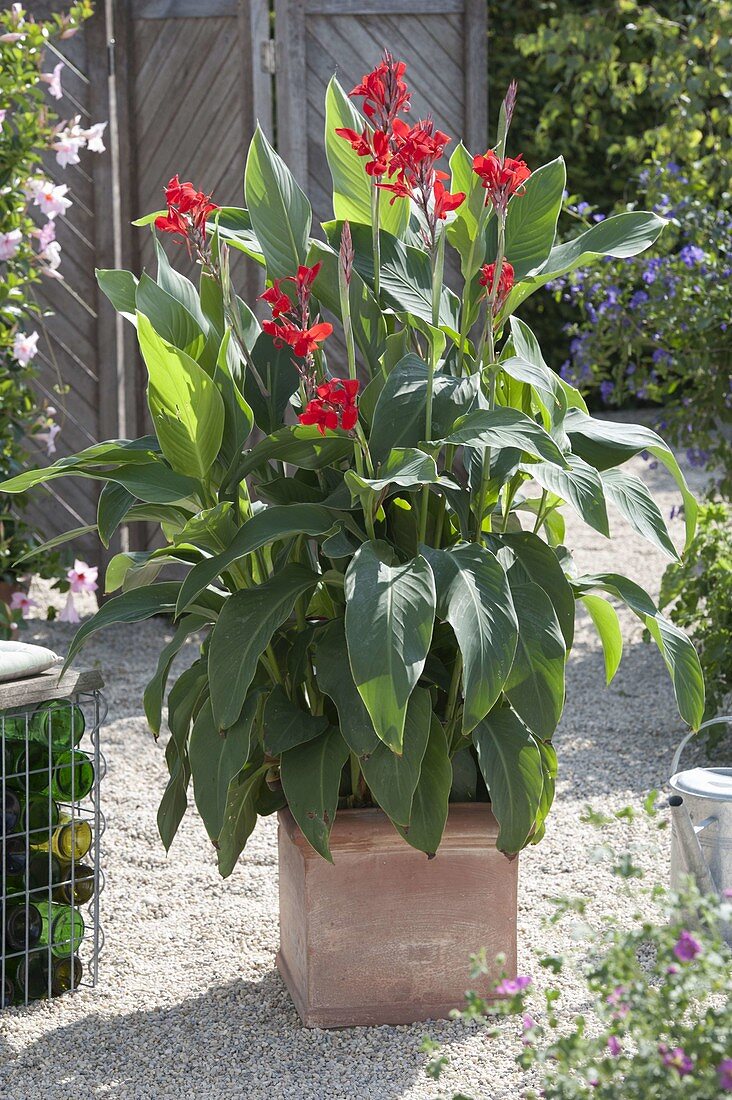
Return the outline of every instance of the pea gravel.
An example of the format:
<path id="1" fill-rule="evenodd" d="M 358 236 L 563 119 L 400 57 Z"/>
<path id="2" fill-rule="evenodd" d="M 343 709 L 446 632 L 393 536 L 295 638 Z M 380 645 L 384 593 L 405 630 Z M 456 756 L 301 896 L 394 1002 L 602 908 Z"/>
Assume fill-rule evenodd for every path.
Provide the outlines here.
<path id="1" fill-rule="evenodd" d="M 104 669 L 110 710 L 102 741 L 109 765 L 102 798 L 108 822 L 102 848 L 106 882 L 103 898 L 104 945 L 98 989 L 0 1013 L 0 1096 L 5 1100 L 78 1100 L 109 1096 L 122 1100 L 398 1100 L 432 1100 L 439 1089 L 425 1075 L 420 1043 L 428 1031 L 451 1060 L 439 1090 L 444 1096 L 458 1089 L 481 1100 L 515 1100 L 529 1081 L 513 1063 L 519 1043 L 516 1021 L 501 1022 L 499 1038 L 489 1038 L 481 1026 L 450 1022 L 327 1032 L 303 1029 L 273 964 L 278 938 L 277 915 L 276 822 L 261 821 L 231 879 L 220 881 L 200 821 L 190 812 L 167 858 L 156 833 L 155 812 L 165 780 L 163 748 L 153 742 L 141 713 L 141 695 L 170 627 L 157 620 L 108 630 L 89 645 L 85 660 Z M 607 813 L 639 803 L 647 790 L 665 783 L 674 747 L 682 732 L 666 673 L 656 649 L 643 644 L 638 621 L 621 611 L 627 646 L 619 674 L 606 690 L 601 651 L 588 618 L 582 617 L 569 667 L 566 713 L 556 737 L 561 777 L 545 841 L 521 855 L 519 906 L 520 971 L 544 980 L 536 956 L 573 951 L 573 967 L 561 978 L 563 1011 L 568 1014 L 591 1009 L 578 976 L 584 953 L 569 924 L 543 925 L 558 894 L 586 897 L 589 919 L 610 912 L 620 924 L 632 920 L 633 904 L 623 895 L 608 865 L 591 856 L 600 839 L 622 849 L 631 843 L 650 882 L 667 880 L 669 834 L 641 815 L 631 824 L 619 820 L 600 834 L 580 819 L 586 802 Z M 573 519 L 567 532 L 581 571 L 621 570 L 656 593 L 665 562 L 615 514 L 611 521 L 619 540 L 612 544 Z M 22 637 L 64 651 L 74 631 L 69 625 L 33 620 Z M 666 517 L 679 499 L 665 471 L 651 469 L 639 459 L 634 468 L 648 479 Z M 683 535 L 679 519 L 669 525 L 678 545 Z M 356 968 L 350 980 L 365 980 Z"/>

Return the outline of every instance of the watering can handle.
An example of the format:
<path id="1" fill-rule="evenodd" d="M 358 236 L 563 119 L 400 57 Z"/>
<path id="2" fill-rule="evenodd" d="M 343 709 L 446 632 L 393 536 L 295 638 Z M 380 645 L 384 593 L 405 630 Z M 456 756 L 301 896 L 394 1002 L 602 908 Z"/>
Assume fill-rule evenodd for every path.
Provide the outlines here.
<path id="1" fill-rule="evenodd" d="M 672 777 L 677 773 L 680 760 L 683 751 L 690 740 L 703 730 L 717 724 L 732 722 L 732 715 L 727 715 L 705 721 L 699 727 L 696 731 L 690 730 L 684 737 L 677 748 L 672 761 L 671 772 Z"/>

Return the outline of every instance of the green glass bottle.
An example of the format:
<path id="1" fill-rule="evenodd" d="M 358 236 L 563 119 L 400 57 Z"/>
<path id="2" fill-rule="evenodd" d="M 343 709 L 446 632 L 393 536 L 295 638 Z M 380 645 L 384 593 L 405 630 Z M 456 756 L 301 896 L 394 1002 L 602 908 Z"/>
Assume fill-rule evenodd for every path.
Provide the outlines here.
<path id="1" fill-rule="evenodd" d="M 47 793 L 37 793 L 30 796 L 24 803 L 21 816 L 21 829 L 29 834 L 31 846 L 35 847 L 44 840 L 43 834 L 55 829 L 59 822 L 60 814 L 58 804 L 49 798 Z"/>
<path id="2" fill-rule="evenodd" d="M 27 838 L 24 836 L 14 836 L 6 839 L 4 847 L 5 849 L 5 867 L 6 875 L 9 879 L 13 879 L 24 874 L 26 869 L 27 861 Z"/>
<path id="3" fill-rule="evenodd" d="M 25 885 L 29 892 L 46 891 L 49 885 L 55 887 L 65 880 L 65 874 L 60 860 L 47 850 L 43 852 L 35 852 L 31 855 L 25 877 Z"/>
<path id="4" fill-rule="evenodd" d="M 42 919 L 42 929 L 38 943 L 44 946 L 50 945 L 52 953 L 59 957 L 69 956 L 75 953 L 85 933 L 85 925 L 81 913 L 77 910 L 65 905 L 38 901 L 37 908 Z"/>
<path id="5" fill-rule="evenodd" d="M 73 989 L 78 989 L 83 976 L 83 964 L 77 955 L 61 958 L 54 958 L 52 965 L 52 996 L 58 996 Z"/>
<path id="6" fill-rule="evenodd" d="M 73 904 L 80 905 L 88 903 L 94 895 L 95 889 L 94 869 L 86 864 L 76 864 L 74 868 L 74 879 L 72 892 L 72 869 L 71 864 L 61 864 L 60 871 L 63 876 L 54 892 L 53 897 L 55 901 L 69 905 Z"/>
<path id="7" fill-rule="evenodd" d="M 17 791 L 37 793 L 48 789 L 49 781 L 49 773 L 51 769 L 48 747 L 34 741 L 27 741 L 20 744 L 16 743 L 14 751 L 11 756 L 10 772 L 6 774 L 6 783 Z"/>
<path id="8" fill-rule="evenodd" d="M 14 904 L 6 907 L 5 924 L 5 946 L 10 952 L 23 951 L 38 944 L 43 932 L 43 917 L 39 907 L 32 904 Z"/>
<path id="9" fill-rule="evenodd" d="M 13 982 L 7 974 L 3 983 L 2 989 L 0 989 L 0 1009 L 10 1006 L 13 1002 L 15 997 L 15 987 Z"/>
<path id="10" fill-rule="evenodd" d="M 54 751 L 68 749 L 78 744 L 85 730 L 85 717 L 79 705 L 73 705 L 67 700 L 53 700 L 39 706 L 32 716 L 30 723 L 30 736 L 40 741 L 46 745 L 51 744 Z"/>
<path id="11" fill-rule="evenodd" d="M 88 822 L 77 818 L 73 818 L 68 814 L 62 812 L 59 816 L 59 823 L 51 839 L 51 851 L 61 862 L 68 862 L 72 860 L 81 860 L 88 852 L 92 843 L 92 831 Z M 48 851 L 48 840 L 33 846 L 37 851 Z"/>
<path id="12" fill-rule="evenodd" d="M 21 805 L 17 795 L 12 789 L 6 787 L 4 799 L 4 831 L 6 836 L 10 835 L 16 832 L 19 824 L 21 813 Z"/>
<path id="13" fill-rule="evenodd" d="M 81 800 L 89 794 L 94 782 L 94 768 L 89 756 L 77 749 L 63 752 L 55 759 L 51 782 L 51 793 L 53 798 L 63 802 L 68 802 Z"/>
<path id="14" fill-rule="evenodd" d="M 20 1004 L 48 997 L 49 988 L 48 979 L 48 952 L 45 950 L 30 952 L 15 964 L 14 973 L 15 1003 Z"/>

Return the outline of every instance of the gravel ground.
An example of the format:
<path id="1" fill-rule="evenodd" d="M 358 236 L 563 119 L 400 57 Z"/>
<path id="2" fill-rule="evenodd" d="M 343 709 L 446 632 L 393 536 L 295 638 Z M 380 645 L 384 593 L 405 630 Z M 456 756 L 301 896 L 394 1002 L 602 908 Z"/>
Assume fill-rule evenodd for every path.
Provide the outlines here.
<path id="1" fill-rule="evenodd" d="M 182 1098 L 269 1100 L 433 1100 L 438 1090 L 425 1076 L 420 1044 L 427 1031 L 442 1044 L 450 1060 L 441 1091 L 459 1089 L 481 1100 L 514 1100 L 528 1082 L 513 1062 L 518 1048 L 516 1023 L 504 1021 L 499 1038 L 488 1038 L 480 1027 L 449 1022 L 328 1032 L 303 1029 L 273 963 L 278 940 L 275 820 L 261 821 L 231 879 L 220 881 L 201 823 L 190 811 L 167 858 L 157 835 L 154 812 L 166 778 L 162 747 L 152 741 L 141 713 L 141 692 L 169 630 L 161 620 L 107 630 L 89 646 L 85 660 L 105 670 L 110 710 L 103 743 L 109 764 L 103 799 L 108 822 L 103 855 L 107 883 L 102 902 L 106 941 L 98 989 L 0 1014 L 0 1097 L 12 1100 L 111 1097 L 127 1100 Z M 589 620 L 582 618 L 568 671 L 567 707 L 555 739 L 561 768 L 557 796 L 544 841 L 521 855 L 519 907 L 520 973 L 535 973 L 537 955 L 573 951 L 576 964 L 562 979 L 564 1013 L 590 1009 L 578 974 L 583 955 L 567 925 L 543 926 L 557 894 L 585 895 L 592 914 L 612 913 L 619 923 L 631 920 L 633 908 L 607 866 L 589 858 L 599 834 L 580 819 L 586 802 L 609 813 L 639 801 L 650 788 L 663 785 L 682 729 L 664 667 L 656 649 L 642 644 L 640 624 L 623 613 L 627 649 L 612 687 L 605 689 L 601 652 Z M 574 521 L 567 536 L 582 570 L 620 569 L 656 593 L 665 561 L 615 516 L 615 545 Z M 618 821 L 601 836 L 621 849 L 631 843 L 650 881 L 667 881 L 669 835 L 641 816 L 631 825 Z M 64 651 L 74 628 L 36 620 L 23 637 Z M 647 477 L 666 516 L 678 498 L 664 470 L 649 471 L 639 459 L 635 470 Z M 677 519 L 670 526 L 679 543 L 683 528 Z"/>

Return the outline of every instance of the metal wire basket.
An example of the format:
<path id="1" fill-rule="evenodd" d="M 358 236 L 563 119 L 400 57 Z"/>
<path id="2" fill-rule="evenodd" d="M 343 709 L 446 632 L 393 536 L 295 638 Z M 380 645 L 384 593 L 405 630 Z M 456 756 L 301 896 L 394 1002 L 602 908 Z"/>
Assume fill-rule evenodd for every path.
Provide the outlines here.
<path id="1" fill-rule="evenodd" d="M 98 796 L 106 767 L 98 733 L 106 714 L 102 676 L 94 670 L 69 673 L 62 681 L 56 672 L 0 686 L 0 794 L 4 811 L 0 820 L 0 1008 L 96 986 L 103 935 L 100 924 L 100 894 L 104 883 L 100 860 L 101 839 L 105 829 Z"/>

